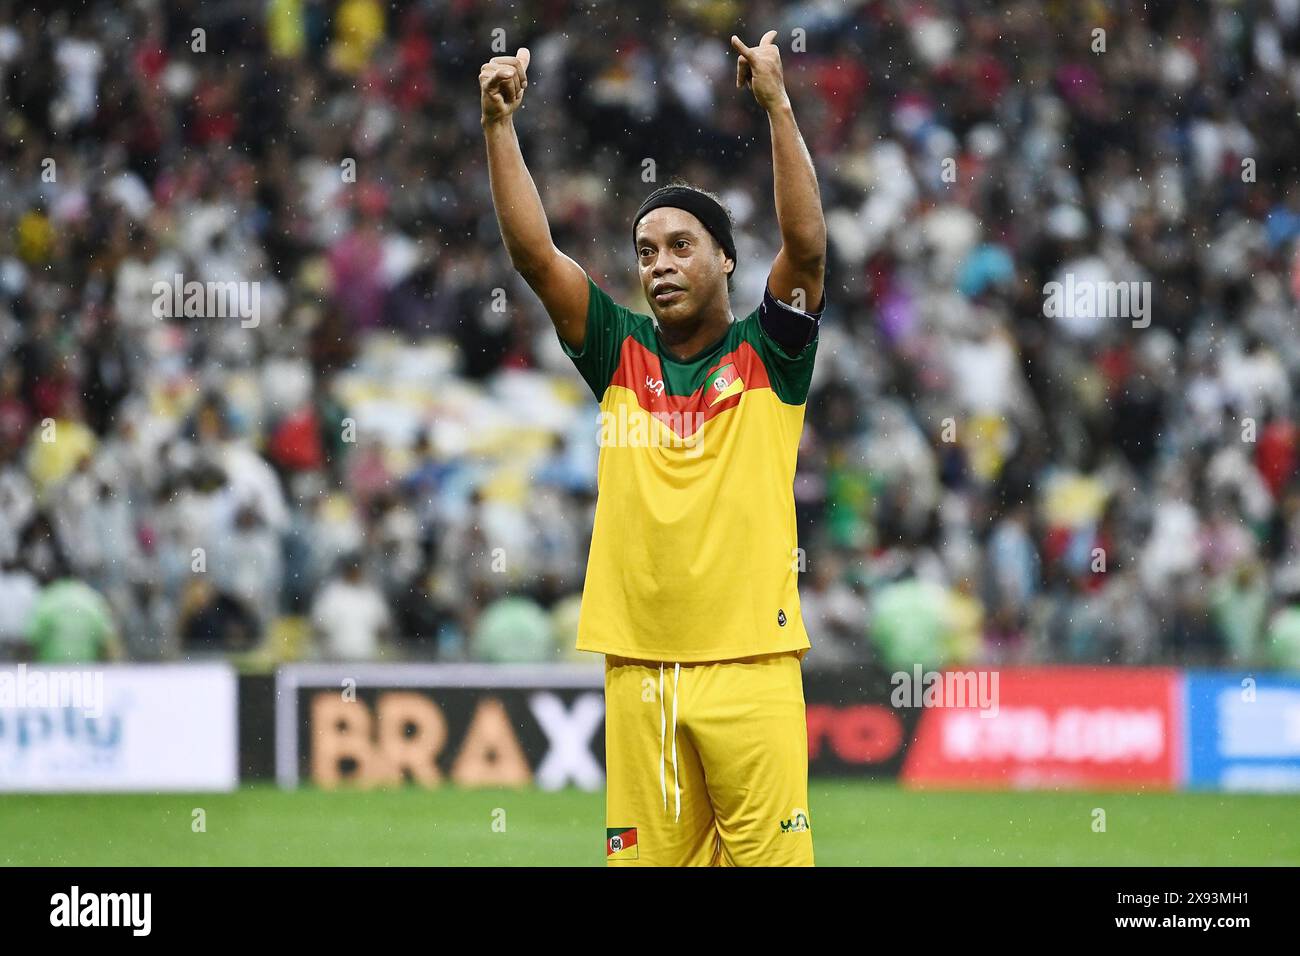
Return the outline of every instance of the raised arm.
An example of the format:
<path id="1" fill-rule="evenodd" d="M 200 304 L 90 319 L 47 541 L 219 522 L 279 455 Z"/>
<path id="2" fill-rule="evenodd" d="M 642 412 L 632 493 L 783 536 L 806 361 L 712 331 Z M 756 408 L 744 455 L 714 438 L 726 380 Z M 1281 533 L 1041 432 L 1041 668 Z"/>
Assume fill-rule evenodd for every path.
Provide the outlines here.
<path id="1" fill-rule="evenodd" d="M 737 86 L 748 85 L 758 103 L 767 112 L 772 138 L 775 204 L 783 244 L 771 268 L 768 288 L 777 299 L 807 312 L 815 312 L 822 303 L 827 244 L 825 224 L 814 165 L 798 128 L 784 83 L 779 50 L 773 43 L 778 31 L 771 30 L 764 34 L 758 46 L 750 48 L 733 34 L 730 42 L 738 55 Z"/>
<path id="2" fill-rule="evenodd" d="M 585 270 L 555 247 L 539 194 L 524 161 L 512 119 L 524 96 L 530 52 L 521 47 L 516 56 L 496 56 L 482 66 L 480 73 L 482 123 L 486 144 L 490 185 L 497 218 L 506 250 L 514 267 L 542 301 L 561 339 L 576 351 L 583 346 L 589 290 Z"/>

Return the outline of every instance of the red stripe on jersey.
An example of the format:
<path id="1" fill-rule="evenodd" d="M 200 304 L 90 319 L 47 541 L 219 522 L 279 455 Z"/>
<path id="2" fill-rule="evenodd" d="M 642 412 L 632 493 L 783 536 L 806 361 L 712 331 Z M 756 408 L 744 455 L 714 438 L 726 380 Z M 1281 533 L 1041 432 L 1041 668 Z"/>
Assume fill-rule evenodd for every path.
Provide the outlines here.
<path id="1" fill-rule="evenodd" d="M 636 395 L 639 406 L 670 428 L 682 439 L 695 432 L 694 423 L 702 423 L 739 404 L 743 391 L 712 405 L 709 388 L 715 373 L 729 364 L 734 364 L 736 374 L 743 381 L 745 390 L 771 387 L 764 363 L 749 342 L 741 342 L 733 351 L 725 353 L 712 362 L 702 384 L 690 396 L 667 395 L 660 357 L 629 335 L 623 340 L 619 361 L 609 385 L 627 388 Z"/>

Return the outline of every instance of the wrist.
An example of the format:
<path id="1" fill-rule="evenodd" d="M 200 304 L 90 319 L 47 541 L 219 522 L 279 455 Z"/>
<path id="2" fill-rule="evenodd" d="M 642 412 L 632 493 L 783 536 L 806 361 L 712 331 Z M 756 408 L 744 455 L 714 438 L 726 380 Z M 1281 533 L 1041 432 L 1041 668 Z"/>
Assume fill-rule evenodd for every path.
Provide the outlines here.
<path id="1" fill-rule="evenodd" d="M 792 104 L 787 94 L 783 90 L 779 97 L 765 107 L 766 112 L 773 117 L 778 116 L 793 115 Z"/>
<path id="2" fill-rule="evenodd" d="M 502 116 L 493 117 L 481 116 L 481 126 L 485 130 L 508 127 L 512 122 L 512 118 L 513 114 L 506 114 Z"/>

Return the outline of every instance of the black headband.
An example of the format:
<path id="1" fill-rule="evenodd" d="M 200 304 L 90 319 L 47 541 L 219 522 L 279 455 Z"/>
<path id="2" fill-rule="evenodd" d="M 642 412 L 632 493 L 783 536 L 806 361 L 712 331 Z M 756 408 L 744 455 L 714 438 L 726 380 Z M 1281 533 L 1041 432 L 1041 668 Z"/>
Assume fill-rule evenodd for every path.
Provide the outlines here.
<path id="1" fill-rule="evenodd" d="M 636 242 L 635 233 L 637 224 L 651 210 L 662 207 L 670 207 L 682 209 L 693 214 L 716 240 L 730 259 L 736 260 L 736 251 L 729 218 L 722 206 L 708 195 L 696 189 L 685 186 L 665 186 L 652 193 L 643 203 L 637 212 L 632 225 L 634 246 Z"/>

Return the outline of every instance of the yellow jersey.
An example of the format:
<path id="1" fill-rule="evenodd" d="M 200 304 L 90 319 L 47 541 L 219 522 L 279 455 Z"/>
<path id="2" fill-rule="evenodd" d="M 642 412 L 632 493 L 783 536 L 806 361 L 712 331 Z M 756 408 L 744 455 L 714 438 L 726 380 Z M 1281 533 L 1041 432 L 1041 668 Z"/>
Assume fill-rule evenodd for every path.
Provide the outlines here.
<path id="1" fill-rule="evenodd" d="M 765 290 L 763 304 L 731 325 L 720 341 L 685 361 L 673 357 L 663 346 L 653 319 L 616 304 L 588 275 L 590 292 L 583 349 L 576 351 L 560 341 L 600 404 L 596 511 L 579 617 L 577 649 L 639 660 L 675 662 L 713 662 L 809 648 L 796 583 L 800 569 L 793 490 L 797 455 L 817 344 L 816 336 L 796 355 L 787 355 L 759 322 L 766 309 L 792 309 Z"/>

